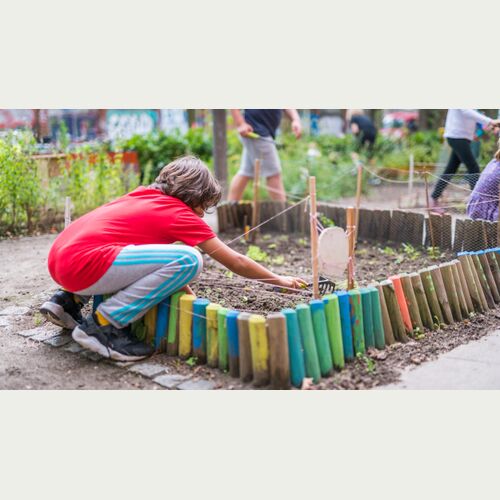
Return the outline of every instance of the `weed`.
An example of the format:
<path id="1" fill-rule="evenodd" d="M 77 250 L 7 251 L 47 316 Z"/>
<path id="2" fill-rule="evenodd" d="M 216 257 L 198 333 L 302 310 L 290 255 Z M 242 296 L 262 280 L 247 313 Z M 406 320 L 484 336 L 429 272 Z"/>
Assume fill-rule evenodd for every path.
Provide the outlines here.
<path id="1" fill-rule="evenodd" d="M 359 359 L 365 366 L 366 373 L 371 374 L 375 372 L 376 370 L 376 362 L 365 354 L 363 353 L 357 353 L 357 359 Z"/>
<path id="2" fill-rule="evenodd" d="M 405 243 L 403 243 L 402 246 L 404 254 L 410 259 L 408 260 L 416 260 L 421 254 L 413 245 Z"/>
<path id="3" fill-rule="evenodd" d="M 391 247 L 387 246 L 382 249 L 380 249 L 381 253 L 388 256 L 394 256 L 396 255 L 396 251 Z"/>
<path id="4" fill-rule="evenodd" d="M 441 251 L 439 247 L 432 247 L 432 246 L 427 248 L 427 255 L 433 260 L 437 260 L 443 257 L 444 255 Z"/>
<path id="5" fill-rule="evenodd" d="M 270 234 L 264 234 L 266 235 L 262 235 L 261 237 L 263 241 L 267 241 L 271 239 L 272 237 L 272 235 Z"/>
<path id="6" fill-rule="evenodd" d="M 275 249 L 277 248 L 277 244 L 275 243 L 274 243 L 267 245 L 267 248 L 270 249 Z"/>
<path id="7" fill-rule="evenodd" d="M 308 244 L 308 243 L 307 239 L 303 238 L 299 238 L 297 241 L 298 244 L 302 246 L 307 246 Z"/>
<path id="8" fill-rule="evenodd" d="M 285 263 L 285 259 L 283 255 L 279 255 L 271 259 L 271 263 L 277 265 L 282 265 Z"/>
<path id="9" fill-rule="evenodd" d="M 229 279 L 233 279 L 234 275 L 234 273 L 232 271 L 228 270 L 225 272 L 225 276 Z"/>
<path id="10" fill-rule="evenodd" d="M 322 226 L 326 228 L 335 226 L 335 224 L 333 220 L 329 218 L 325 215 L 320 212 L 318 214 L 319 223 L 320 222 Z"/>
<path id="11" fill-rule="evenodd" d="M 198 358 L 196 357 L 189 357 L 185 362 L 188 366 L 192 367 L 196 365 L 198 360 Z"/>
<path id="12" fill-rule="evenodd" d="M 41 325 L 43 323 L 44 319 L 42 315 L 40 313 L 36 312 L 34 315 L 33 320 L 35 326 L 37 327 Z"/>

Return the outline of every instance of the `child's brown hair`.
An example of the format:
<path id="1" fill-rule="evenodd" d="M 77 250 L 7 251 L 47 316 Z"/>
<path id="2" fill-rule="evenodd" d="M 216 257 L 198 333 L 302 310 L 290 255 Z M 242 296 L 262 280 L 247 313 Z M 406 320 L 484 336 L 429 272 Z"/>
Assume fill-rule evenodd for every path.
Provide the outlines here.
<path id="1" fill-rule="evenodd" d="M 159 189 L 165 194 L 178 198 L 192 209 L 200 207 L 204 210 L 217 205 L 221 198 L 222 192 L 220 185 L 212 175 L 205 163 L 198 158 L 193 156 L 184 156 L 175 160 L 163 167 L 155 181 L 150 187 Z"/>

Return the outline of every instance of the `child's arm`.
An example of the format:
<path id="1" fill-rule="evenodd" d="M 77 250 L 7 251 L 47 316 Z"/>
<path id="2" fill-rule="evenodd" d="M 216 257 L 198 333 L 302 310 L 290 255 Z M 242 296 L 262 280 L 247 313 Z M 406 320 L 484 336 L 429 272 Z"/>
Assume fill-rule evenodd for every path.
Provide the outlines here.
<path id="1" fill-rule="evenodd" d="M 219 262 L 230 270 L 243 277 L 252 279 L 261 280 L 266 283 L 289 288 L 300 288 L 306 285 L 305 281 L 299 278 L 291 277 L 286 277 L 275 274 L 251 259 L 235 251 L 222 242 L 219 238 L 215 237 L 208 240 L 198 245 L 203 251 Z"/>

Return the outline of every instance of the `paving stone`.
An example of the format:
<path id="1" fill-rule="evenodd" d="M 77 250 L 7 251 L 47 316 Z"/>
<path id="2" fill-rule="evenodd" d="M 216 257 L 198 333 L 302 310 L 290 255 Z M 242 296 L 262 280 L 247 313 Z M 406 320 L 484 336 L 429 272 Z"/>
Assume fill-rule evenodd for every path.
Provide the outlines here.
<path id="1" fill-rule="evenodd" d="M 43 327 L 38 327 L 31 329 L 17 332 L 17 334 L 26 337 L 35 338 L 35 340 L 40 340 L 39 336 L 43 340 L 52 337 L 58 334 L 58 330 L 52 329 L 48 329 L 42 326 Z"/>
<path id="2" fill-rule="evenodd" d="M 73 353 L 78 353 L 84 350 L 84 348 L 76 342 L 74 341 L 72 341 L 64 350 Z"/>
<path id="3" fill-rule="evenodd" d="M 168 372 L 168 367 L 155 363 L 138 363 L 140 364 L 135 364 L 129 368 L 129 371 L 140 374 L 146 377 L 151 378 L 156 376 L 160 374 Z"/>
<path id="4" fill-rule="evenodd" d="M 72 339 L 70 335 L 58 335 L 56 336 L 48 339 L 43 342 L 54 347 L 61 347 L 68 344 L 68 343 L 72 342 Z"/>
<path id="5" fill-rule="evenodd" d="M 0 327 L 7 327 L 11 325 L 10 319 L 9 317 L 1 316 L 0 317 Z"/>
<path id="6" fill-rule="evenodd" d="M 28 313 L 30 309 L 28 307 L 22 306 L 10 306 L 0 311 L 0 316 L 20 315 L 24 315 Z"/>
<path id="7" fill-rule="evenodd" d="M 195 381 L 193 380 L 189 380 L 179 385 L 178 385 L 177 389 L 182 390 L 212 390 L 217 386 L 214 382 L 206 380 L 199 380 Z"/>
<path id="8" fill-rule="evenodd" d="M 94 362 L 98 362 L 107 358 L 105 358 L 99 354 L 88 350 L 83 350 L 80 354 L 81 356 L 86 358 Z"/>
<path id="9" fill-rule="evenodd" d="M 174 389 L 180 384 L 191 378 L 188 376 L 177 374 L 172 374 L 170 375 L 161 375 L 153 379 L 153 381 L 164 387 L 168 389 Z"/>
<path id="10" fill-rule="evenodd" d="M 60 330 L 53 330 L 55 329 L 48 330 L 45 328 L 41 327 L 42 331 L 36 334 L 29 337 L 31 340 L 35 340 L 41 342 L 43 342 L 49 339 L 59 335 Z"/>

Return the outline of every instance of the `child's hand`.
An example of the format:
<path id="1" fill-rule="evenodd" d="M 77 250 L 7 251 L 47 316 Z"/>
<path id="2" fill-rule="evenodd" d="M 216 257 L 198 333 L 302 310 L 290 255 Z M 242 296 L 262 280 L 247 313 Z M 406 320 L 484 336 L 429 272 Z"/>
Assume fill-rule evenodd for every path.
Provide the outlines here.
<path id="1" fill-rule="evenodd" d="M 287 289 L 298 289 L 296 290 L 307 288 L 307 284 L 303 279 L 294 277 L 280 277 L 279 284 L 277 285 Z"/>
<path id="2" fill-rule="evenodd" d="M 190 295 L 192 295 L 196 297 L 196 295 L 190 287 L 189 285 L 185 285 L 182 289 L 181 287 L 181 291 L 183 291 Z"/>

